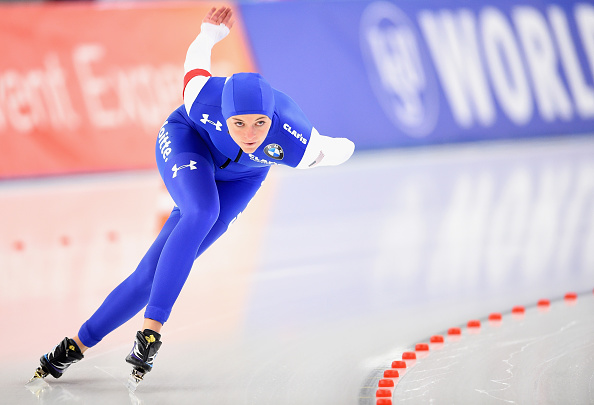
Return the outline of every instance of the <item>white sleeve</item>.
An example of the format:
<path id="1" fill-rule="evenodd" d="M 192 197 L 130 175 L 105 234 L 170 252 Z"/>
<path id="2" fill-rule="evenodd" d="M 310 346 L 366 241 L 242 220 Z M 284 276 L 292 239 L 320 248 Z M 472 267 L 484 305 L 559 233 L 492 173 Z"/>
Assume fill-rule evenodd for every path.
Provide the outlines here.
<path id="1" fill-rule="evenodd" d="M 353 142 L 346 138 L 334 138 L 321 135 L 315 128 L 312 128 L 312 132 L 305 152 L 300 162 L 296 167 L 298 169 L 306 169 L 321 166 L 332 166 L 339 165 L 345 162 L 351 157 L 354 152 L 355 146 Z"/>
<path id="2" fill-rule="evenodd" d="M 191 106 L 210 76 L 211 62 L 211 51 L 214 45 L 229 34 L 229 28 L 223 24 L 217 25 L 206 23 L 202 23 L 200 33 L 190 46 L 187 52 L 184 64 L 184 80 L 185 84 L 184 91 L 184 102 L 186 110 L 189 113 Z M 196 73 L 199 71 L 204 71 L 209 74 L 206 76 L 202 73 Z"/>

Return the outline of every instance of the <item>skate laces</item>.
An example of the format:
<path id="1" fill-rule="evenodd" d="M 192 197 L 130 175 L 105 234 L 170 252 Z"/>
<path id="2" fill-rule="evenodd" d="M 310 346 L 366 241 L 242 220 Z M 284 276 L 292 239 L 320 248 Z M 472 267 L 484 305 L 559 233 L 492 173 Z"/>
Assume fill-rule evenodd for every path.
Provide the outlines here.
<path id="1" fill-rule="evenodd" d="M 144 335 L 146 336 L 144 336 L 147 341 L 149 344 L 152 343 L 156 342 L 156 338 L 152 334 L 149 336 Z"/>

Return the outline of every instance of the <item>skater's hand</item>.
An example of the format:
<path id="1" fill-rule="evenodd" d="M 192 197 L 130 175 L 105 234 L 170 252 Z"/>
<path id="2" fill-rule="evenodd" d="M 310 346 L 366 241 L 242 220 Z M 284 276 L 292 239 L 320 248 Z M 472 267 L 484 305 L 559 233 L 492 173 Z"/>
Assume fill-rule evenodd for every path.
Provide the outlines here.
<path id="1" fill-rule="evenodd" d="M 234 24 L 234 20 L 232 20 L 233 13 L 230 7 L 222 7 L 218 9 L 214 6 L 207 14 L 204 18 L 202 22 L 205 23 L 209 23 L 217 26 L 222 24 L 226 26 L 230 30 Z"/>
<path id="2" fill-rule="evenodd" d="M 210 37 L 214 44 L 220 41 L 228 35 L 235 21 L 231 19 L 233 14 L 231 8 L 225 7 L 218 8 L 213 7 L 203 19 L 201 27 L 201 34 Z"/>

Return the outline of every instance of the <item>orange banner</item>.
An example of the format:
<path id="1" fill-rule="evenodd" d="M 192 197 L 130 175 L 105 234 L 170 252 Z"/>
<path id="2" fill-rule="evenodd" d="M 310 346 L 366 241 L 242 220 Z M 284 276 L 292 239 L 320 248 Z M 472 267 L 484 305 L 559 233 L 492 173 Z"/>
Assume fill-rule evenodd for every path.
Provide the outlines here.
<path id="1" fill-rule="evenodd" d="M 0 5 L 0 46 L 3 56 L 0 61 L 0 178 L 86 172 L 154 168 L 154 143 L 157 131 L 170 112 L 182 103 L 183 64 L 188 46 L 199 32 L 201 21 L 211 5 L 190 3 L 108 5 L 97 3 L 52 4 Z M 226 76 L 239 71 L 254 71 L 254 66 L 240 19 L 236 18 L 236 23 L 230 35 L 213 49 L 212 74 Z"/>

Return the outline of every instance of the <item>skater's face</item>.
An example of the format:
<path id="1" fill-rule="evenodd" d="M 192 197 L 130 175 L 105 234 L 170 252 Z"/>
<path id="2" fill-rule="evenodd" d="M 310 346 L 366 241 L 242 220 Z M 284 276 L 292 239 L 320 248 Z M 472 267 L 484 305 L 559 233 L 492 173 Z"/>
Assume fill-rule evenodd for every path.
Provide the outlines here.
<path id="1" fill-rule="evenodd" d="M 271 126 L 271 119 L 265 115 L 259 114 L 244 114 L 242 115 L 235 115 L 227 119 L 227 125 L 232 139 L 237 143 L 244 153 L 252 153 L 256 151 L 259 146 L 263 143 Z"/>

